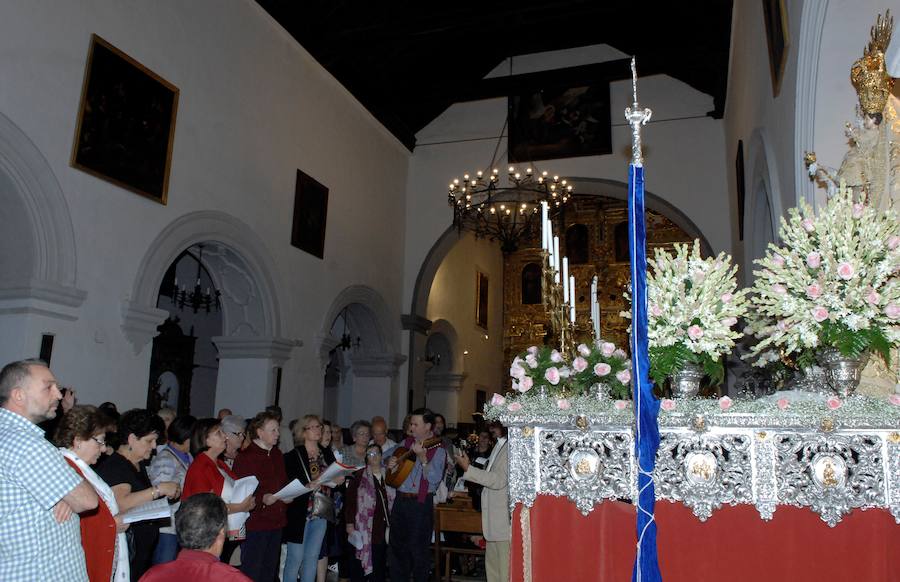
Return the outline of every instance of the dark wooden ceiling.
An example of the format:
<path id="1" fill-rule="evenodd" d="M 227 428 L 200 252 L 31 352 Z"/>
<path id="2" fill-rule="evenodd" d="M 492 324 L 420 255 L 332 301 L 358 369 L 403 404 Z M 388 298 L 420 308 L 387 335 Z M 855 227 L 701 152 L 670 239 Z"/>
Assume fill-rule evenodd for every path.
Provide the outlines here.
<path id="1" fill-rule="evenodd" d="M 729 60 L 732 0 L 694 0 L 687 2 L 596 0 L 495 0 L 442 2 L 435 0 L 400 0 L 376 2 L 341 0 L 257 0 L 321 65 L 336 77 L 363 105 L 411 151 L 415 145 L 415 134 L 455 102 L 504 96 L 529 85 L 539 88 L 549 83 L 600 82 L 630 77 L 625 61 L 483 81 L 483 77 L 510 56 L 600 44 L 606 44 L 637 58 L 639 75 L 666 73 L 713 97 L 714 109 L 708 114 L 720 118 L 724 110 Z"/>

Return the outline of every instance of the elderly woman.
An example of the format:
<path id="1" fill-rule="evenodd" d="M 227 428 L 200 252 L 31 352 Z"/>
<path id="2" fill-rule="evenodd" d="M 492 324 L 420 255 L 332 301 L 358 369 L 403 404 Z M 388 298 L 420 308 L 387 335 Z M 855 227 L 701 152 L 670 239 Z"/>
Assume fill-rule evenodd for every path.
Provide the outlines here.
<path id="1" fill-rule="evenodd" d="M 360 561 L 361 573 L 358 569 L 350 579 L 354 582 L 368 580 L 375 582 L 384 582 L 387 558 L 387 543 L 386 534 L 389 518 L 395 495 L 394 489 L 385 486 L 381 446 L 374 443 L 368 446 L 366 453 L 366 468 L 357 473 L 347 490 L 344 508 L 346 523 L 346 532 L 351 540 L 362 544 L 356 548 L 355 557 Z"/>
<path id="2" fill-rule="evenodd" d="M 183 488 L 186 473 L 193 459 L 189 444 L 192 429 L 198 419 L 190 415 L 177 417 L 170 421 L 167 426 L 167 443 L 157 449 L 157 453 L 153 458 L 148 469 L 148 474 L 153 485 L 168 481 L 175 482 Z M 178 552 L 178 545 L 174 525 L 174 517 L 169 525 L 160 528 L 160 534 L 153 557 L 153 564 L 160 564 L 175 560 Z M 173 514 L 178 508 L 178 503 L 171 507 Z"/>
<path id="3" fill-rule="evenodd" d="M 371 424 L 365 420 L 357 420 L 350 426 L 350 431 L 353 444 L 343 447 L 341 450 L 342 463 L 348 465 L 357 466 L 361 466 L 365 465 L 365 452 L 371 438 Z"/>
<path id="4" fill-rule="evenodd" d="M 280 433 L 279 419 L 272 412 L 261 412 L 251 421 L 248 430 L 253 439 L 250 445 L 239 453 L 234 464 L 234 473 L 239 479 L 253 474 L 258 479 L 259 484 L 254 494 L 257 506 L 246 523 L 247 536 L 242 545 L 241 572 L 256 582 L 270 582 L 276 579 L 280 559 L 282 528 L 287 524 L 285 504 L 272 495 L 287 483 L 283 457 L 276 447 Z"/>
<path id="5" fill-rule="evenodd" d="M 311 515 L 311 511 L 314 501 L 314 493 L 309 493 L 295 499 L 287 508 L 288 524 L 284 531 L 284 537 L 287 544 L 287 554 L 284 571 L 283 580 L 295 582 L 299 573 L 301 582 L 315 582 L 317 574 L 317 566 L 327 527 L 327 520 L 320 516 Z M 309 488 L 320 491 L 326 495 L 331 496 L 330 488 L 322 486 L 319 482 L 319 475 L 336 459 L 331 450 L 321 445 L 323 426 L 321 419 L 315 415 L 305 415 L 295 424 L 293 434 L 296 447 L 283 457 L 288 480 L 297 479 Z"/>
<path id="6" fill-rule="evenodd" d="M 123 414 L 118 422 L 119 447 L 98 469 L 98 473 L 111 488 L 120 511 L 124 513 L 135 507 L 163 497 L 174 499 L 180 495 L 180 487 L 177 482 L 168 481 L 152 485 L 144 465 L 156 448 L 158 417 L 149 411 L 142 409 L 132 409 Z M 143 521 L 132 524 L 128 532 L 134 552 L 130 560 L 130 576 L 132 581 L 137 581 L 151 565 L 152 557 L 159 533 L 159 523 L 152 521 Z"/>
<path id="7" fill-rule="evenodd" d="M 234 462 L 244 442 L 246 434 L 246 422 L 242 417 L 234 415 L 228 415 L 221 419 L 221 426 L 226 438 L 226 447 L 222 459 L 229 469 L 233 468 Z"/>
<path id="8" fill-rule="evenodd" d="M 124 532 L 129 528 L 124 524 L 112 490 L 92 468 L 105 448 L 105 431 L 109 420 L 93 406 L 78 405 L 72 408 L 60 421 L 55 434 L 54 441 L 70 465 L 95 488 L 100 500 L 97 510 L 86 512 L 80 516 L 81 539 L 84 550 L 88 576 L 90 580 L 125 582 L 129 581 L 128 547 Z"/>

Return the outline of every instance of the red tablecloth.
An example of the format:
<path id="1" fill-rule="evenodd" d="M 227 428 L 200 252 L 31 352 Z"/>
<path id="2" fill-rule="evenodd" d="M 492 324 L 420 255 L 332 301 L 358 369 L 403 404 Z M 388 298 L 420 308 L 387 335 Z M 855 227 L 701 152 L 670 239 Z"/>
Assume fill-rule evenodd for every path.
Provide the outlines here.
<path id="1" fill-rule="evenodd" d="M 663 582 L 828 582 L 900 582 L 900 527 L 887 510 L 853 511 L 832 529 L 811 510 L 779 505 L 771 521 L 763 521 L 754 507 L 745 505 L 718 509 L 705 523 L 696 518 L 687 507 L 677 503 L 658 502 L 656 506 L 659 558 Z M 585 518 L 568 499 L 540 495 L 531 509 L 532 582 L 594 581 L 629 582 L 631 578 L 636 543 L 634 506 L 618 502 L 608 502 L 599 505 Z M 523 582 L 522 538 L 520 527 L 521 506 L 517 506 L 513 515 L 513 536 L 511 546 L 511 582 Z"/>

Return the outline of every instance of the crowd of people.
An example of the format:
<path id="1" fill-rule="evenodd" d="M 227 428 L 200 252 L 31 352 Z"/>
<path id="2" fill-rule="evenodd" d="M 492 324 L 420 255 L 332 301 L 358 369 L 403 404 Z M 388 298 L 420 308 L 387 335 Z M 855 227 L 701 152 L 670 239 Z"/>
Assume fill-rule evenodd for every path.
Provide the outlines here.
<path id="1" fill-rule="evenodd" d="M 434 505 L 464 482 L 482 502 L 488 582 L 508 580 L 509 520 L 503 428 L 495 425 L 496 437 L 484 430 L 469 451 L 455 446 L 444 434 L 445 418 L 423 407 L 408 415 L 398 443 L 393 440 L 383 417 L 353 422 L 346 442 L 342 428 L 312 413 L 289 423 L 294 448 L 284 454 L 279 447 L 282 420 L 279 408 L 271 407 L 247 421 L 224 408 L 214 419 L 177 416 L 173 410 L 133 409 L 120 414 L 112 402 L 95 406 L 77 404 L 74 392 L 61 389 L 47 365 L 37 359 L 8 363 L 0 372 L 0 524 L 0 580 L 152 581 L 157 580 L 229 580 L 325 582 L 329 569 L 336 569 L 340 579 L 354 581 L 425 581 L 430 577 Z M 172 518 L 127 520 L 128 511 L 164 498 L 169 502 Z M 259 482 L 253 494 L 235 500 L 236 482 L 251 475 Z M 275 494 L 296 478 L 309 492 L 293 498 Z M 331 465 L 340 461 L 344 475 L 325 482 L 321 477 Z"/>

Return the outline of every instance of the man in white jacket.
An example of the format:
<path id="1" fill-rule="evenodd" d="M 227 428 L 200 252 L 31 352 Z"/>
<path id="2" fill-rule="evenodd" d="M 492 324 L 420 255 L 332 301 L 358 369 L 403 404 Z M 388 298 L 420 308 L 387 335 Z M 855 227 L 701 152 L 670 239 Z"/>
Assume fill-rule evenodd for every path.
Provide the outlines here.
<path id="1" fill-rule="evenodd" d="M 511 532 L 509 504 L 507 439 L 503 437 L 498 440 L 491 453 L 486 469 L 482 470 L 470 465 L 469 457 L 463 452 L 455 457 L 456 462 L 464 472 L 463 479 L 482 485 L 481 501 L 483 534 L 486 541 L 486 566 L 487 582 L 508 582 L 509 578 L 510 537 Z"/>

